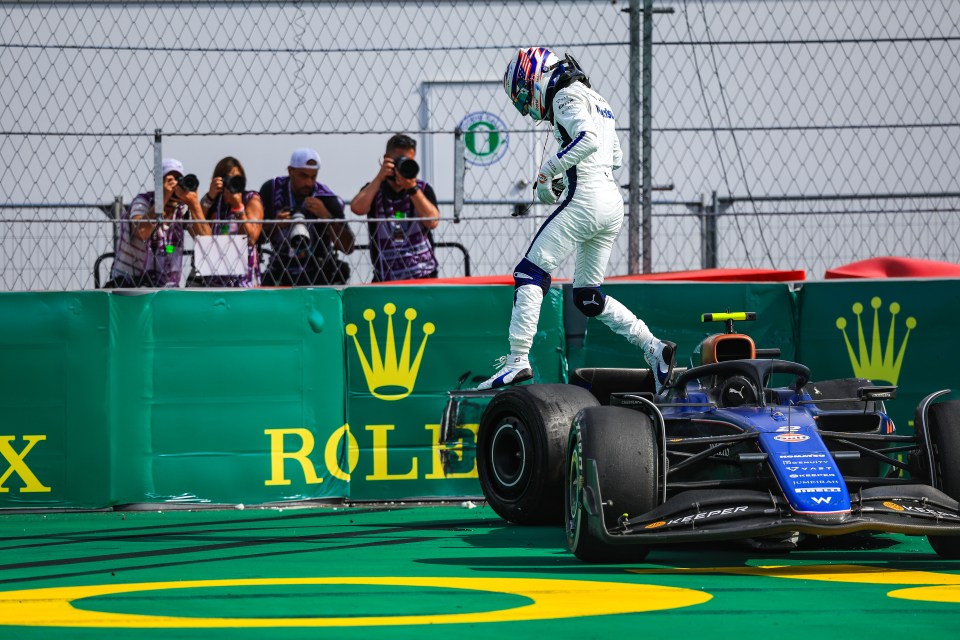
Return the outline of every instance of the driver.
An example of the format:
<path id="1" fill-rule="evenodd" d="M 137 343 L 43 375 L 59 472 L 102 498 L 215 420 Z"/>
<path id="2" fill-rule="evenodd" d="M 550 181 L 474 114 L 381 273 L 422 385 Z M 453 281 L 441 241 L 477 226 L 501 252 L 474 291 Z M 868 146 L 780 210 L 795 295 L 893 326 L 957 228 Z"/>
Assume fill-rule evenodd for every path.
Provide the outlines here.
<path id="1" fill-rule="evenodd" d="M 520 50 L 506 68 L 503 87 L 520 114 L 530 116 L 535 122 L 550 121 L 560 149 L 543 163 L 536 180 L 536 195 L 541 204 L 556 204 L 562 194 L 563 200 L 542 225 L 514 271 L 515 296 L 509 331 L 510 354 L 499 360 L 499 370 L 477 389 L 490 389 L 530 379 L 533 375 L 528 355 L 536 332 L 542 301 L 550 286 L 552 273 L 573 252 L 576 258 L 573 292 L 575 306 L 588 317 L 595 317 L 642 350 L 644 358 L 654 373 L 657 394 L 670 377 L 677 345 L 657 339 L 644 322 L 618 301 L 600 290 L 612 247 L 623 221 L 624 202 L 612 172 L 621 166 L 622 152 L 616 132 L 613 111 L 605 99 L 590 88 L 590 81 L 571 55 L 561 60 L 544 47 Z"/>

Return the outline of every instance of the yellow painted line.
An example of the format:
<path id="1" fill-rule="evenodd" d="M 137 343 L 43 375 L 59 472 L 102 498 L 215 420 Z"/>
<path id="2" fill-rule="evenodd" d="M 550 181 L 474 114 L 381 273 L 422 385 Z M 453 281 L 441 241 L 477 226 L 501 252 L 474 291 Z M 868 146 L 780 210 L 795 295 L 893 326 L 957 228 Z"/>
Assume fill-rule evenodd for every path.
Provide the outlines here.
<path id="1" fill-rule="evenodd" d="M 748 566 L 697 568 L 693 569 L 677 568 L 649 569 L 632 569 L 627 571 L 639 574 L 663 574 L 680 573 L 684 574 L 717 573 L 836 582 L 871 584 L 902 585 L 922 584 L 929 585 L 960 585 L 960 575 L 954 574 L 894 569 L 882 567 L 837 564 L 833 565 Z"/>
<path id="2" fill-rule="evenodd" d="M 943 586 L 937 586 L 919 587 L 907 589 L 895 590 L 888 593 L 889 597 L 908 600 L 914 600 L 931 602 L 954 603 L 960 603 L 960 586 L 956 585 L 947 585 Z"/>
<path id="3" fill-rule="evenodd" d="M 708 602 L 712 595 L 695 590 L 663 586 L 591 581 L 511 578 L 389 577 L 292 578 L 184 581 L 62 587 L 0 592 L 0 624 L 50 627 L 129 628 L 334 627 L 510 622 L 646 612 L 690 606 Z M 158 616 L 90 611 L 75 608 L 71 603 L 80 599 L 148 591 L 221 587 L 251 587 L 271 585 L 383 585 L 457 589 L 504 593 L 529 598 L 532 604 L 501 610 L 458 614 L 298 618 L 215 618 Z M 202 591 L 195 596 L 202 599 Z"/>
<path id="4" fill-rule="evenodd" d="M 647 569 L 632 569 L 627 571 L 639 574 L 714 574 L 718 573 L 859 584 L 898 585 L 932 585 L 891 591 L 887 593 L 888 597 L 909 600 L 960 604 L 960 575 L 955 574 L 838 564 L 834 565 L 817 565 L 716 567 L 691 569 L 679 568 Z"/>

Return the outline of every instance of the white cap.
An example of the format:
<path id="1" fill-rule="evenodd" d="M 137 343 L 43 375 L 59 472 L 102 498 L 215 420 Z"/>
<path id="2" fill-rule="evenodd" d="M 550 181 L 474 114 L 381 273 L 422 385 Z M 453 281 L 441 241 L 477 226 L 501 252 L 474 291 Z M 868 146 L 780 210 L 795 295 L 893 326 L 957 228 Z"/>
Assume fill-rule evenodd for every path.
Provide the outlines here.
<path id="1" fill-rule="evenodd" d="M 180 161 L 172 158 L 167 158 L 162 160 L 162 175 L 165 176 L 172 172 L 178 172 L 181 176 L 186 175 L 183 165 Z"/>
<path id="2" fill-rule="evenodd" d="M 317 152 L 309 148 L 302 148 L 294 151 L 291 156 L 289 167 L 296 169 L 305 169 L 320 170 L 320 158 Z"/>

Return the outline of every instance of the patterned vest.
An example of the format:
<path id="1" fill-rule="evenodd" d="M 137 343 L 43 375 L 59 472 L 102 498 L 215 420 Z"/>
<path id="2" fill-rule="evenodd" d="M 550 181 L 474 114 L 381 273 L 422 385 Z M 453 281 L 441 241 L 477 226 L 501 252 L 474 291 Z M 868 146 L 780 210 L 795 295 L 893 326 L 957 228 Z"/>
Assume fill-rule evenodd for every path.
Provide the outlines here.
<path id="1" fill-rule="evenodd" d="M 374 198 L 368 218 L 372 220 L 369 224 L 370 248 L 374 271 L 380 281 L 384 281 L 427 278 L 434 274 L 438 268 L 431 239 L 428 232 L 417 218 L 410 195 L 406 193 L 397 193 L 383 183 Z M 427 184 L 419 179 L 416 183 L 422 191 Z"/>
<path id="2" fill-rule="evenodd" d="M 144 241 L 132 233 L 130 215 L 144 215 L 154 203 L 154 191 L 138 194 L 133 200 L 122 216 L 111 276 L 129 279 L 137 286 L 176 287 L 180 285 L 182 270 L 185 226 L 177 222 L 186 218 L 189 211 L 184 203 L 178 205 L 172 218 L 164 220 L 162 224 L 156 226 L 151 236 Z"/>

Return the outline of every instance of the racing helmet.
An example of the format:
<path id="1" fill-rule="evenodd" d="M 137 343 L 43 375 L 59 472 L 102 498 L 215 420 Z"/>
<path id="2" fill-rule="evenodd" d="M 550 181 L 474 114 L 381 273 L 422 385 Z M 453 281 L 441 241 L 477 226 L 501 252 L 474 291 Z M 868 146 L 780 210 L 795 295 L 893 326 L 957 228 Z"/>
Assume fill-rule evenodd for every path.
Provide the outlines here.
<path id="1" fill-rule="evenodd" d="M 529 115 L 535 121 L 552 120 L 552 101 L 556 91 L 569 85 L 575 81 L 580 81 L 590 87 L 589 80 L 573 57 L 567 54 L 562 61 L 546 47 L 532 47 L 525 50 L 519 50 L 515 58 L 509 63 L 504 76 L 504 88 L 512 103 L 523 116 Z"/>

